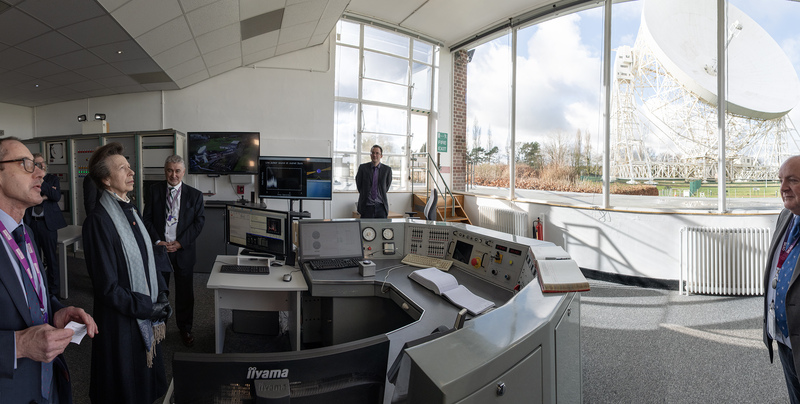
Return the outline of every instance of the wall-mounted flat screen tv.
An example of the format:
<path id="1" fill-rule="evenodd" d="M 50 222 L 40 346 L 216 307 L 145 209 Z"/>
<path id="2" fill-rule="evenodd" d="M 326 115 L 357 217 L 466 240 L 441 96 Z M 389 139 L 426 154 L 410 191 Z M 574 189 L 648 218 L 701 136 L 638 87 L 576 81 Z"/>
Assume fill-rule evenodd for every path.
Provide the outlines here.
<path id="1" fill-rule="evenodd" d="M 278 157 L 260 156 L 258 166 L 259 198 L 305 199 L 328 200 L 332 199 L 332 158 Z"/>
<path id="2" fill-rule="evenodd" d="M 187 163 L 189 174 L 258 174 L 258 160 L 260 153 L 260 132 L 188 132 L 187 137 L 188 154 Z"/>

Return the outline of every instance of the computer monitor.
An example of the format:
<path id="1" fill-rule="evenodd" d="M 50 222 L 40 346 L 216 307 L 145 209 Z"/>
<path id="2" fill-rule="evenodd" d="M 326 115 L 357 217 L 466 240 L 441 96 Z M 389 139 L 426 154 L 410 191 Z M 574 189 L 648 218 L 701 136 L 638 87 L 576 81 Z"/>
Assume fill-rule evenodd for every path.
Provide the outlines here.
<path id="1" fill-rule="evenodd" d="M 383 400 L 388 359 L 389 341 L 385 334 L 328 347 L 300 351 L 271 353 L 226 353 L 220 354 L 175 352 L 172 365 L 175 402 L 179 404 L 204 403 L 289 403 L 293 404 L 316 403 L 377 403 Z M 258 386 L 262 397 L 257 397 L 256 389 L 259 382 L 265 384 Z"/>
<path id="2" fill-rule="evenodd" d="M 187 136 L 188 174 L 207 174 L 211 175 L 230 174 L 258 174 L 257 162 L 260 152 L 260 132 L 189 132 Z"/>
<path id="3" fill-rule="evenodd" d="M 245 248 L 248 253 L 273 255 L 279 260 L 284 260 L 289 251 L 290 239 L 289 216 L 288 212 L 265 209 L 250 206 L 234 205 L 228 204 L 226 208 L 225 233 L 227 243 L 234 246 Z"/>
<path id="4" fill-rule="evenodd" d="M 260 156 L 258 166 L 259 198 L 299 199 L 322 200 L 332 200 L 332 159 L 317 157 L 282 157 Z"/>
<path id="5" fill-rule="evenodd" d="M 298 254 L 301 262 L 315 259 L 342 258 L 350 258 L 363 257 L 364 252 L 362 242 L 360 221 L 351 219 L 343 220 L 298 220 Z"/>

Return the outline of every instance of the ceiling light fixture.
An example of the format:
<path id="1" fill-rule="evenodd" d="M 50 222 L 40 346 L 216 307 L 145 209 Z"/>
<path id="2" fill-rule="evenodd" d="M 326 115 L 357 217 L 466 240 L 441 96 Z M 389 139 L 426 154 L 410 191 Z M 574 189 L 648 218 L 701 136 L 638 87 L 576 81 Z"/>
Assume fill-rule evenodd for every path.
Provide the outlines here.
<path id="1" fill-rule="evenodd" d="M 80 122 L 83 122 L 87 120 L 87 116 L 84 114 L 77 116 L 77 120 Z"/>
<path id="2" fill-rule="evenodd" d="M 106 114 L 100 113 L 95 113 L 94 118 L 96 120 L 102 121 L 106 120 Z"/>

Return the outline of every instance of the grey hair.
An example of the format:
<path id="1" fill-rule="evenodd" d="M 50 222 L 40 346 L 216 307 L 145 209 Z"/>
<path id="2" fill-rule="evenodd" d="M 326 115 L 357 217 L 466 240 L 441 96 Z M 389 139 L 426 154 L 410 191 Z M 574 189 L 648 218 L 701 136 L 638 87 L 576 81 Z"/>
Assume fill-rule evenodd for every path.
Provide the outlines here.
<path id="1" fill-rule="evenodd" d="M 38 157 L 44 158 L 43 154 L 36 152 L 38 153 L 33 153 L 32 155 L 34 159 L 34 160 Z"/>
<path id="2" fill-rule="evenodd" d="M 171 155 L 166 158 L 165 163 L 165 167 L 169 164 L 181 164 L 185 166 L 184 159 L 179 155 Z"/>

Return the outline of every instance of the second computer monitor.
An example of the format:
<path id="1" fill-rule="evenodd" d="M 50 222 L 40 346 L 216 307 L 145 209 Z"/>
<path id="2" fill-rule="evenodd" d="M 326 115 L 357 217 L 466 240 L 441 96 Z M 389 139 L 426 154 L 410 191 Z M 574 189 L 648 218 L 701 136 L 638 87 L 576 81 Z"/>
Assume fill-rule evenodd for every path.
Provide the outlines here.
<path id="1" fill-rule="evenodd" d="M 256 253 L 264 253 L 274 255 L 277 259 L 282 260 L 286 257 L 290 243 L 289 232 L 289 216 L 288 212 L 272 210 L 247 206 L 227 205 L 225 227 L 226 242 L 231 245 L 241 247 Z"/>

